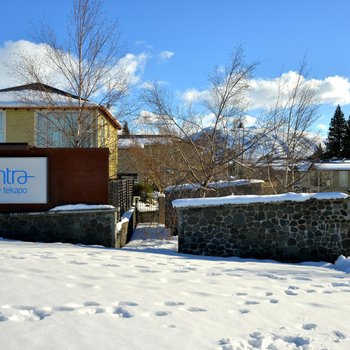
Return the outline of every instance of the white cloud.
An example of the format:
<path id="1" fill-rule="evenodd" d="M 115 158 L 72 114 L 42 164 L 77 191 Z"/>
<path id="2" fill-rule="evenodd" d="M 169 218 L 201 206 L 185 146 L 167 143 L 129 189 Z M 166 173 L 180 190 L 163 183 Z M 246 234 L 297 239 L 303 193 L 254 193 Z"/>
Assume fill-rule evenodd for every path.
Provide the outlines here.
<path id="1" fill-rule="evenodd" d="M 16 65 L 19 59 L 22 54 L 29 55 L 36 58 L 35 59 L 39 64 L 45 60 L 45 48 L 43 44 L 37 44 L 29 41 L 22 40 L 18 41 L 11 41 L 5 42 L 3 46 L 0 49 L 0 88 L 3 88 L 24 83 L 22 79 L 15 74 L 12 73 L 16 71 Z M 119 60 L 120 66 L 126 74 L 127 72 L 129 83 L 135 84 L 140 82 L 146 63 L 149 58 L 149 54 L 143 53 L 136 55 L 129 53 Z M 45 76 L 50 77 L 50 81 L 59 83 L 62 79 L 45 61 L 45 65 L 41 65 L 41 69 L 45 69 L 43 73 Z"/>
<path id="2" fill-rule="evenodd" d="M 138 55 L 131 54 L 129 53 L 124 56 L 120 61 L 121 66 L 128 75 L 131 83 L 134 84 L 139 83 L 141 79 L 141 76 L 144 71 L 145 65 L 149 57 L 147 53 L 142 53 Z"/>
<path id="3" fill-rule="evenodd" d="M 327 103 L 335 105 L 339 104 L 344 105 L 350 104 L 350 84 L 349 79 L 339 76 L 331 76 L 321 80 L 312 80 L 316 83 L 319 94 L 319 98 L 321 103 Z"/>
<path id="4" fill-rule="evenodd" d="M 244 126 L 246 127 L 250 127 L 255 125 L 257 121 L 257 118 L 254 117 L 249 115 L 246 115 L 244 118 Z"/>
<path id="5" fill-rule="evenodd" d="M 23 83 L 23 80 L 17 75 L 18 71 L 16 68 L 20 55 L 26 54 L 35 57 L 37 61 L 41 61 L 43 58 L 43 52 L 44 48 L 43 45 L 37 44 L 23 40 L 18 41 L 6 41 L 0 49 L 0 87 L 3 88 Z"/>
<path id="6" fill-rule="evenodd" d="M 316 128 L 321 131 L 325 131 L 328 130 L 329 126 L 325 124 L 321 123 L 317 125 Z"/>
<path id="7" fill-rule="evenodd" d="M 185 90 L 183 93 L 180 93 L 180 97 L 184 102 L 188 104 L 202 102 L 206 100 L 210 97 L 210 93 L 208 90 L 204 90 L 200 91 L 194 88 L 193 88 Z"/>
<path id="8" fill-rule="evenodd" d="M 310 79 L 308 80 L 303 77 L 300 77 L 297 72 L 289 71 L 276 78 L 270 79 L 255 79 L 251 80 L 251 89 L 250 94 L 251 108 L 269 108 L 274 102 L 280 91 L 282 98 L 287 96 L 289 91 L 295 86 L 297 79 L 302 79 L 303 83 L 308 84 L 315 89 L 318 103 L 323 104 L 343 105 L 350 104 L 350 83 L 348 78 L 337 76 L 330 76 L 322 80 L 318 79 Z"/>
<path id="9" fill-rule="evenodd" d="M 160 59 L 164 60 L 168 60 L 169 59 L 173 56 L 174 56 L 174 52 L 165 50 L 166 51 L 162 51 L 159 55 Z"/>
<path id="10" fill-rule="evenodd" d="M 320 79 L 305 79 L 304 77 L 300 77 L 297 72 L 291 71 L 283 74 L 279 77 L 268 79 L 253 79 L 250 81 L 251 89 L 248 94 L 249 107 L 251 110 L 256 109 L 265 109 L 270 107 L 274 104 L 279 93 L 281 98 L 287 97 L 289 92 L 293 89 L 298 79 L 302 79 L 302 82 L 311 86 L 315 89 L 317 97 L 317 102 L 321 104 L 344 105 L 350 104 L 350 82 L 348 78 L 337 76 L 329 76 L 322 80 Z M 198 103 L 210 98 L 210 90 L 198 90 L 194 88 L 186 90 L 180 94 L 181 99 L 186 103 Z"/>

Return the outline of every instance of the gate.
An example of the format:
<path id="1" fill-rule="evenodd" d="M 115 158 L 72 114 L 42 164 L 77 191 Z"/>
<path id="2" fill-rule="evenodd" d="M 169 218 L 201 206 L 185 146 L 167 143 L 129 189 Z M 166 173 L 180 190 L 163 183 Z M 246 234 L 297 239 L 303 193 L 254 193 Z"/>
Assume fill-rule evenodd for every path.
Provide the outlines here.
<path id="1" fill-rule="evenodd" d="M 164 224 L 165 206 L 164 207 L 165 202 L 164 197 L 160 195 L 152 195 L 151 197 L 145 198 L 136 198 L 135 207 L 136 205 L 136 211 L 137 223 L 157 223 Z"/>

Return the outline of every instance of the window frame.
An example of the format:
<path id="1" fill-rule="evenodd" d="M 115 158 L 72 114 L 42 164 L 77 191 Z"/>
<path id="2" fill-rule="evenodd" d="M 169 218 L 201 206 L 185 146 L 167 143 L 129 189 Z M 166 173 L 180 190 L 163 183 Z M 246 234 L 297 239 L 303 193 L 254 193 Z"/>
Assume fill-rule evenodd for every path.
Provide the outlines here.
<path id="1" fill-rule="evenodd" d="M 70 143 L 69 140 L 62 131 L 65 122 L 60 120 L 60 116 L 68 115 L 68 113 L 71 118 L 74 114 L 77 118 L 79 111 L 74 109 L 69 111 L 42 110 L 35 112 L 35 124 L 36 128 L 35 135 L 35 145 L 38 147 L 71 148 L 76 147 Z M 89 127 L 87 131 L 90 135 L 91 134 L 83 144 L 78 147 L 89 148 L 96 147 L 96 136 L 94 135 L 94 131 L 89 131 Z M 92 120 L 88 121 L 88 125 L 96 127 L 94 119 L 95 117 L 94 111 L 87 111 L 88 117 L 90 113 Z M 55 130 L 54 124 L 55 125 L 54 119 L 57 118 L 58 124 L 62 124 Z M 51 117 L 53 121 L 50 121 Z"/>
<path id="2" fill-rule="evenodd" d="M 4 110 L 0 110 L 0 119 L 2 119 L 1 126 L 2 124 L 2 129 L 0 129 L 0 135 L 2 134 L 3 138 L 2 136 L 2 140 L 0 136 L 0 142 L 5 143 L 6 141 L 6 111 Z"/>

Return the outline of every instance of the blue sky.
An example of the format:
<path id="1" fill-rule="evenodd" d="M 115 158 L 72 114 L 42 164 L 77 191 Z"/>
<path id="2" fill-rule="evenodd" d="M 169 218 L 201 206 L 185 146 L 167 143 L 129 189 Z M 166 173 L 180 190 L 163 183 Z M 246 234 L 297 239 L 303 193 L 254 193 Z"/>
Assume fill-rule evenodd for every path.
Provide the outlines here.
<path id="1" fill-rule="evenodd" d="M 299 62 L 306 55 L 310 72 L 308 77 L 317 80 L 323 93 L 321 115 L 318 124 L 321 128 L 327 126 L 338 102 L 341 106 L 347 118 L 350 112 L 350 44 L 350 27 L 349 23 L 350 1 L 346 0 L 244 0 L 178 0 L 174 1 L 156 0 L 104 0 L 104 9 L 110 18 L 119 20 L 128 51 L 137 66 L 134 72 L 138 84 L 148 80 L 159 80 L 165 82 L 170 90 L 182 94 L 187 91 L 204 91 L 207 86 L 207 75 L 215 65 L 226 64 L 230 52 L 239 44 L 244 45 L 247 61 L 260 61 L 254 76 L 266 82 L 275 79 L 281 74 L 297 70 Z M 72 1 L 64 0 L 49 2 L 42 0 L 12 0 L 1 3 L 2 17 L 0 24 L 0 53 L 4 57 L 9 47 L 9 41 L 14 43 L 20 40 L 33 41 L 31 26 L 41 20 L 51 23 L 58 33 L 62 33 L 66 15 L 70 10 Z M 11 83 L 3 78 L 0 70 L 0 86 L 4 87 Z"/>

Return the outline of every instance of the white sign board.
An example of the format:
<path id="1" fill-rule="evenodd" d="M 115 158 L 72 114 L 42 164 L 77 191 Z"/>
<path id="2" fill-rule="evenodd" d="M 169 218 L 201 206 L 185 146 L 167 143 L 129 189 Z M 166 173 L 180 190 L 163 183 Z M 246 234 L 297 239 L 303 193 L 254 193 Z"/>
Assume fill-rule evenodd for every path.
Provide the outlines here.
<path id="1" fill-rule="evenodd" d="M 47 157 L 0 157 L 0 204 L 43 204 L 47 203 Z"/>

